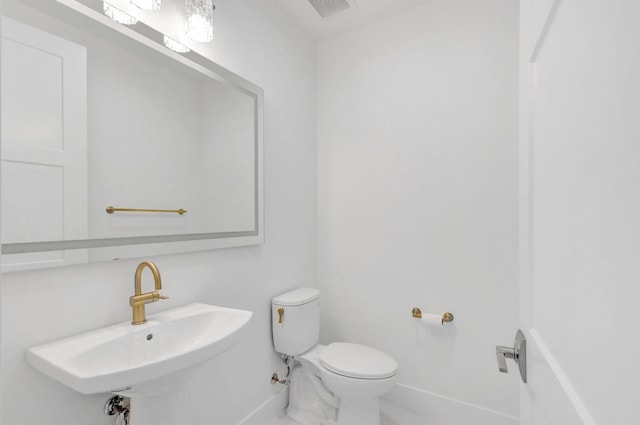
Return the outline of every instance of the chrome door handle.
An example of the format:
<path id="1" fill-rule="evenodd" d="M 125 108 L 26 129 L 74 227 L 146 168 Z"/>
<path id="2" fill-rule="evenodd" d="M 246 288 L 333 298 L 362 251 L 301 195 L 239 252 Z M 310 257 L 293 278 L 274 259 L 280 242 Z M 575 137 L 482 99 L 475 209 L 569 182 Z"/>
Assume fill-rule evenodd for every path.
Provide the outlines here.
<path id="1" fill-rule="evenodd" d="M 499 371 L 503 373 L 508 373 L 508 369 L 506 359 L 513 359 L 519 367 L 520 374 L 523 382 L 527 383 L 526 362 L 526 339 L 522 331 L 518 329 L 514 343 L 514 347 L 496 346 L 496 355 Z"/>
<path id="2" fill-rule="evenodd" d="M 515 359 L 515 350 L 516 349 L 502 346 L 496 346 L 496 354 L 499 370 L 500 372 L 504 373 L 508 373 L 508 369 L 506 359 Z"/>

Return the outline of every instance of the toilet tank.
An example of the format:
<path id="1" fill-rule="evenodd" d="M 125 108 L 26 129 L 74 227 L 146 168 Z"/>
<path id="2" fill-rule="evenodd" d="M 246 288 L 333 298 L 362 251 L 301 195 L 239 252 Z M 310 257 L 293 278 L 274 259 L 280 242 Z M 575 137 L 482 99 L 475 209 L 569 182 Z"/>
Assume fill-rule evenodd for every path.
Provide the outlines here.
<path id="1" fill-rule="evenodd" d="M 312 288 L 299 288 L 272 298 L 272 329 L 274 346 L 277 353 L 293 356 L 300 355 L 319 343 L 319 291 Z"/>

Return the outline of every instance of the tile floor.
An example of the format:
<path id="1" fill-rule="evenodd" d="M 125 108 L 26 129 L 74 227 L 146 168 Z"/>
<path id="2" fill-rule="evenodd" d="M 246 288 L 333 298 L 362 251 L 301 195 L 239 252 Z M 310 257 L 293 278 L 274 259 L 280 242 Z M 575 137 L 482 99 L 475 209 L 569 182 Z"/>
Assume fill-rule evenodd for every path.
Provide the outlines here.
<path id="1" fill-rule="evenodd" d="M 282 415 L 282 416 L 271 422 L 269 425 L 297 425 L 287 417 L 285 416 L 287 415 Z"/>
<path id="2" fill-rule="evenodd" d="M 409 412 L 391 405 L 382 405 L 381 421 L 381 425 L 445 425 L 441 422 L 435 422 L 427 418 L 421 417 L 411 412 Z M 284 414 L 269 424 L 270 425 L 297 425 Z"/>

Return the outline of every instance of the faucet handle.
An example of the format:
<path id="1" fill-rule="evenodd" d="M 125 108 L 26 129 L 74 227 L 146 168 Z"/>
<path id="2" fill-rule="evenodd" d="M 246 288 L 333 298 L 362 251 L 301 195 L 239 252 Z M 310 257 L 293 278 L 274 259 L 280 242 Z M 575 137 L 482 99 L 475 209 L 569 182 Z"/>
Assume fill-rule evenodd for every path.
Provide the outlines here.
<path id="1" fill-rule="evenodd" d="M 157 291 L 154 291 L 152 292 L 153 296 L 153 302 L 164 299 L 168 299 L 170 297 L 163 295 Z"/>

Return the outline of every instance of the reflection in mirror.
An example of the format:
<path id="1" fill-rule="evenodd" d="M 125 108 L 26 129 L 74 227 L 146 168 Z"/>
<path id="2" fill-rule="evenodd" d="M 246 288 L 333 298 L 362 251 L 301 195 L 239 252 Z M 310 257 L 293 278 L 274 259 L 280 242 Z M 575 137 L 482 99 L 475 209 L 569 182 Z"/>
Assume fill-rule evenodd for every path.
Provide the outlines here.
<path id="1" fill-rule="evenodd" d="M 263 90 L 191 51 L 181 55 L 165 47 L 165 36 L 140 22 L 128 28 L 105 17 L 101 2 L 64 0 L 80 9 L 81 14 L 59 4 L 44 11 L 14 0 L 6 0 L 2 7 L 1 85 L 2 173 L 1 200 L 3 271 L 78 263 L 127 256 L 135 256 L 262 243 L 262 190 L 261 167 Z M 108 205 L 125 211 L 106 212 Z M 126 209 L 162 210 L 145 212 Z"/>

